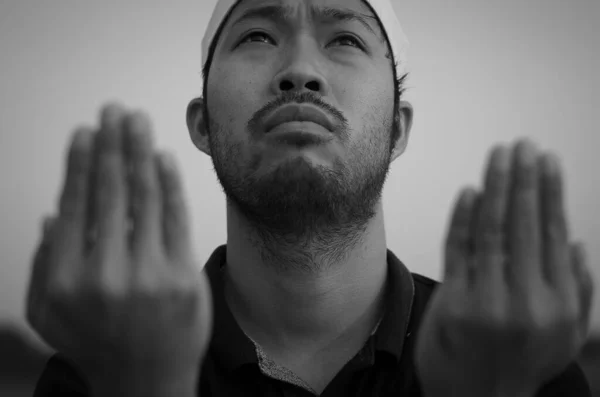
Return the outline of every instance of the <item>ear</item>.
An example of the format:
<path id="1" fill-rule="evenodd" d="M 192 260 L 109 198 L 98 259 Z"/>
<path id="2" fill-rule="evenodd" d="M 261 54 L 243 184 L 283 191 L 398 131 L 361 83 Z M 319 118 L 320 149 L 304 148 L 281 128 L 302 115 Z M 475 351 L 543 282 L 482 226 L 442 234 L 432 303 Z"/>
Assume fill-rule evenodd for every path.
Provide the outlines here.
<path id="1" fill-rule="evenodd" d="M 400 101 L 398 108 L 398 112 L 395 116 L 397 121 L 395 125 L 398 130 L 393 132 L 399 137 L 394 144 L 391 161 L 393 161 L 401 155 L 403 154 L 407 146 L 413 121 L 413 107 L 408 101 Z"/>
<path id="2" fill-rule="evenodd" d="M 194 99 L 188 104 L 186 117 L 187 125 L 191 140 L 198 149 L 211 157 L 211 154 L 209 140 L 209 134 L 205 127 L 204 100 L 201 96 Z"/>

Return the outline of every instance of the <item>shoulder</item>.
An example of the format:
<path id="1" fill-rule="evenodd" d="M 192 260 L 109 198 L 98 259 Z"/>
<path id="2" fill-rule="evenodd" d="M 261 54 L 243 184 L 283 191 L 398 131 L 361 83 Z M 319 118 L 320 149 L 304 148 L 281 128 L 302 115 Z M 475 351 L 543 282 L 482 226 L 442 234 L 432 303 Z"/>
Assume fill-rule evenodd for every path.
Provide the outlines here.
<path id="1" fill-rule="evenodd" d="M 430 278 L 417 273 L 413 273 L 411 272 L 412 277 L 415 282 L 415 287 L 417 287 L 417 284 L 422 287 L 431 289 L 436 288 L 434 287 L 441 283 L 440 282 Z"/>
<path id="2" fill-rule="evenodd" d="M 415 290 L 414 293 L 414 300 L 413 304 L 417 306 L 417 310 L 423 310 L 425 306 L 431 297 L 436 287 L 441 283 L 433 279 L 417 273 L 411 273 L 414 283 Z"/>
<path id="3" fill-rule="evenodd" d="M 560 373 L 542 386 L 534 397 L 592 397 L 590 386 L 584 373 L 580 365 L 575 361 L 569 365 Z"/>

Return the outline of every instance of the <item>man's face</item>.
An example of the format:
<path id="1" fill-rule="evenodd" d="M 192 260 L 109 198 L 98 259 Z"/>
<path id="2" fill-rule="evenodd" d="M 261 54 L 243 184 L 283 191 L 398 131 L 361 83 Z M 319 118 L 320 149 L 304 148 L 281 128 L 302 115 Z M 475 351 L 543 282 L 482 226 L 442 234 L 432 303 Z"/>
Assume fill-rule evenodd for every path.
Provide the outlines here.
<path id="1" fill-rule="evenodd" d="M 393 72 L 387 45 L 371 10 L 360 0 L 244 0 L 233 12 L 220 36 L 206 84 L 205 113 L 208 123 L 210 152 L 217 175 L 229 200 L 253 223 L 287 235 L 305 235 L 314 231 L 335 229 L 338 233 L 362 227 L 373 217 L 390 164 L 392 147 L 394 96 Z M 271 116 L 286 108 L 301 112 L 316 108 L 330 123 L 293 122 L 277 123 Z M 334 10 L 353 13 L 364 18 L 369 27 L 356 20 L 337 20 Z M 284 7 L 285 21 L 273 12 L 250 12 L 268 6 Z"/>

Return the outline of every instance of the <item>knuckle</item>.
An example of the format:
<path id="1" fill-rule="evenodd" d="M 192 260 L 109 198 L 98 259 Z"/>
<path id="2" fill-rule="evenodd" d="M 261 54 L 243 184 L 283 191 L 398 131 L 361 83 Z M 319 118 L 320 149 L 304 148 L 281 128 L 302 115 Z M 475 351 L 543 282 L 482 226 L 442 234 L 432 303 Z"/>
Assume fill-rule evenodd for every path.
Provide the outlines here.
<path id="1" fill-rule="evenodd" d="M 117 271 L 116 267 L 109 267 L 104 269 L 97 278 L 93 277 L 90 277 L 86 286 L 86 292 L 103 300 L 119 300 L 125 297 L 127 293 L 127 278 L 124 272 Z"/>
<path id="2" fill-rule="evenodd" d="M 562 219 L 555 219 L 547 223 L 543 230 L 544 237 L 549 240 L 564 240 L 567 238 L 564 226 L 563 228 L 564 223 Z"/>
<path id="3" fill-rule="evenodd" d="M 135 194 L 141 198 L 148 199 L 152 199 L 158 197 L 158 191 L 157 184 L 154 178 L 150 174 L 149 172 L 138 171 L 135 175 L 134 180 L 134 184 Z"/>
<path id="4" fill-rule="evenodd" d="M 114 159 L 109 158 L 113 156 L 106 156 L 107 158 L 102 161 L 98 169 L 97 176 L 97 186 L 98 191 L 101 195 L 103 194 L 110 193 L 110 195 L 119 188 L 118 177 L 118 172 L 114 163 Z"/>
<path id="5" fill-rule="evenodd" d="M 534 165 L 528 164 L 521 164 L 518 169 L 514 176 L 514 181 L 517 188 L 527 188 L 532 187 L 535 185 L 537 178 L 537 169 Z"/>
<path id="6" fill-rule="evenodd" d="M 165 195 L 164 199 L 166 204 L 165 208 L 167 219 L 174 227 L 178 227 L 185 222 L 185 214 L 187 210 L 185 202 L 181 195 L 175 192 L 170 192 Z"/>
<path id="7" fill-rule="evenodd" d="M 504 228 L 501 222 L 489 220 L 484 222 L 480 229 L 478 236 L 481 242 L 487 245 L 491 245 L 499 243 L 503 236 Z"/>
<path id="8" fill-rule="evenodd" d="M 74 148 L 70 156 L 69 167 L 68 173 L 70 173 L 74 181 L 78 181 L 85 178 L 89 172 L 89 161 L 88 152 L 81 148 Z"/>
<path id="9" fill-rule="evenodd" d="M 500 195 L 504 193 L 507 187 L 508 181 L 508 174 L 507 170 L 500 168 L 492 168 L 490 171 L 488 181 L 488 187 L 491 193 L 495 196 Z"/>
<path id="10" fill-rule="evenodd" d="M 80 208 L 82 207 L 84 198 L 79 195 L 74 194 L 64 193 L 60 201 L 60 206 L 59 211 L 61 215 L 67 218 L 72 218 L 79 213 Z"/>
<path id="11" fill-rule="evenodd" d="M 163 276 L 156 266 L 152 265 L 140 265 L 135 275 L 132 279 L 132 291 L 137 295 L 143 295 L 157 293 L 167 285 Z"/>

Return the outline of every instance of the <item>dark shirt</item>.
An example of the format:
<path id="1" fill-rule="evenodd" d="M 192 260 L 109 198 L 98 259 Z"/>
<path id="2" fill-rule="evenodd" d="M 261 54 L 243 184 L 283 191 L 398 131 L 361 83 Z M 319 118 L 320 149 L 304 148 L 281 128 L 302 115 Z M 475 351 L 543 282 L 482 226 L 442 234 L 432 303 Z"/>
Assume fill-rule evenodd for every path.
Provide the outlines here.
<path id="1" fill-rule="evenodd" d="M 420 383 L 415 371 L 413 352 L 419 324 L 427 303 L 438 282 L 424 276 L 412 272 L 388 249 L 388 276 L 385 312 L 378 326 L 362 348 L 338 373 L 321 393 L 321 397 L 422 396 Z M 222 245 L 213 252 L 204 269 L 209 279 L 213 295 L 214 313 L 214 325 L 210 346 L 199 376 L 198 393 L 203 397 L 239 396 L 274 397 L 311 397 L 315 395 L 305 383 L 290 371 L 278 366 L 266 356 L 260 347 L 247 337 L 238 325 L 226 303 L 223 290 L 222 270 L 226 263 L 226 246 Z M 86 397 L 90 396 L 85 380 L 61 353 L 56 353 L 49 360 L 36 386 L 34 397 Z M 591 397 L 589 385 L 581 368 L 576 362 L 572 362 L 556 377 L 541 387 L 535 397 Z"/>

